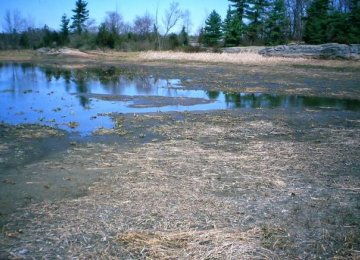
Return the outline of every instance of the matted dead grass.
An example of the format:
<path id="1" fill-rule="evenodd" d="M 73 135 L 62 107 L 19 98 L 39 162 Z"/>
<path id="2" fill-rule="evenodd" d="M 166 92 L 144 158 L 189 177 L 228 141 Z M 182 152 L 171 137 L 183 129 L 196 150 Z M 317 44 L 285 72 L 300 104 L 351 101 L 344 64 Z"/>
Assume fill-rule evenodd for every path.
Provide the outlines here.
<path id="1" fill-rule="evenodd" d="M 351 183 L 359 183 L 359 178 L 354 172 L 358 168 L 357 158 L 360 139 L 357 125 L 344 123 L 340 118 L 335 121 L 318 121 L 327 113 L 307 112 L 305 118 L 300 114 L 273 113 L 260 111 L 236 115 L 226 112 L 200 114 L 182 113 L 174 115 L 160 114 L 127 118 L 121 117 L 125 124 L 129 119 L 140 125 L 150 118 L 160 121 L 152 129 L 165 137 L 165 141 L 148 143 L 125 150 L 118 144 L 88 143 L 74 146 L 59 157 L 32 165 L 27 171 L 65 171 L 75 178 L 80 173 L 97 172 L 98 178 L 89 189 L 86 196 L 77 199 L 31 205 L 24 215 L 14 217 L 11 223 L 4 228 L 6 233 L 0 247 L 20 257 L 19 253 L 24 247 L 29 251 L 28 255 L 35 258 L 59 256 L 65 258 L 94 259 L 98 258 L 117 259 L 286 259 L 323 257 L 344 259 L 358 257 L 359 233 L 356 203 L 359 194 Z M 15 234 L 16 239 L 5 236 L 6 234 Z"/>
<path id="2" fill-rule="evenodd" d="M 135 231 L 119 234 L 117 238 L 120 243 L 135 256 L 147 259 L 277 259 L 276 255 L 269 250 L 264 248 L 259 245 L 259 239 L 263 236 L 263 231 L 259 228 L 254 228 L 245 232 L 223 229 L 216 229 L 201 231 L 173 232 L 154 232 L 154 233 L 139 231 Z"/>
<path id="3" fill-rule="evenodd" d="M 254 52 L 228 53 L 190 53 L 167 51 L 149 51 L 147 52 L 140 52 L 138 55 L 138 60 L 151 61 L 168 61 L 191 62 L 218 63 L 226 63 L 242 65 L 262 65 L 266 66 L 281 65 L 309 65 L 314 66 L 337 67 L 355 67 L 360 68 L 360 63 L 355 61 L 329 60 L 324 60 L 300 58 L 271 57 L 266 57 Z"/>
<path id="4" fill-rule="evenodd" d="M 256 48 L 250 52 L 232 53 L 212 53 L 208 52 L 198 53 L 188 53 L 176 51 L 158 51 L 136 52 L 128 52 L 108 50 L 91 50 L 84 52 L 74 49 L 65 48 L 56 55 L 40 55 L 35 51 L 30 50 L 10 51 L 0 51 L 0 60 L 5 61 L 13 61 L 18 62 L 25 61 L 44 62 L 54 61 L 61 59 L 61 66 L 65 68 L 81 68 L 96 64 L 121 64 L 125 62 L 136 63 L 152 62 L 158 62 L 159 64 L 171 62 L 178 62 L 177 64 L 185 63 L 187 66 L 190 63 L 223 64 L 252 65 L 264 66 L 285 65 L 302 65 L 320 67 L 327 67 L 360 69 L 360 62 L 356 61 L 342 60 L 326 60 L 298 58 L 272 57 L 265 57 L 255 52 Z M 91 63 L 86 64 L 87 61 Z"/>
<path id="5" fill-rule="evenodd" d="M 143 52 L 139 54 L 139 59 L 149 61 L 190 61 L 212 63 L 229 63 L 247 65 L 273 65 L 281 63 L 297 63 L 302 64 L 306 62 L 306 60 L 301 58 L 297 59 L 293 59 L 277 57 L 265 57 L 259 54 L 250 52 L 248 53 L 190 53 L 178 52 L 164 51 L 158 52 L 150 51 L 148 52 Z"/>

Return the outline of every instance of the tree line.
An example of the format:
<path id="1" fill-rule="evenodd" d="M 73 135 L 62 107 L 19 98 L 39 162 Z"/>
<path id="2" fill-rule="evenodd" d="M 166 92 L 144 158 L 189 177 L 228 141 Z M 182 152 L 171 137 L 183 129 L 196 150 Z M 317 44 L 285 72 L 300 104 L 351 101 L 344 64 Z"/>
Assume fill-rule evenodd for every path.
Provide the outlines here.
<path id="1" fill-rule="evenodd" d="M 108 48 L 129 51 L 179 49 L 194 51 L 198 49 L 189 45 L 196 38 L 200 45 L 214 47 L 248 45 L 272 45 L 285 44 L 291 41 L 304 42 L 312 44 L 319 44 L 329 42 L 348 43 L 360 43 L 360 0 L 229 0 L 228 10 L 224 20 L 214 9 L 208 16 L 203 27 L 199 29 L 197 37 L 189 37 L 191 25 L 190 12 L 182 10 L 177 2 L 172 2 L 161 17 L 156 9 L 155 18 L 148 13 L 136 17 L 132 24 L 126 23 L 117 11 L 107 12 L 104 20 L 98 27 L 89 15 L 88 4 L 85 0 L 76 0 L 74 8 L 70 17 L 66 14 L 61 17 L 59 30 L 52 30 L 46 25 L 42 28 L 35 28 L 29 20 L 23 19 L 19 11 L 7 11 L 4 18 L 3 28 L 5 32 L 0 34 L 0 49 L 16 49 L 25 48 L 34 49 L 44 47 L 56 47 L 65 46 L 88 49 L 101 48 Z M 182 24 L 180 33 L 173 33 L 174 28 Z"/>
<path id="2" fill-rule="evenodd" d="M 23 18 L 17 9 L 12 12 L 8 10 L 4 18 L 3 28 L 5 32 L 0 34 L 0 49 L 20 49 L 22 48 L 35 49 L 43 47 L 57 47 L 66 46 L 85 49 L 106 48 L 130 51 L 185 48 L 189 45 L 189 32 L 191 24 L 189 10 L 182 10 L 177 2 L 172 2 L 166 10 L 160 20 L 157 10 L 155 18 L 148 13 L 135 17 L 133 24 L 126 23 L 120 13 L 113 11 L 107 12 L 104 20 L 98 27 L 95 23 L 95 20 L 90 18 L 89 11 L 87 7 L 88 3 L 84 0 L 76 0 L 74 8 L 70 17 L 64 13 L 60 21 L 59 30 L 52 30 L 46 25 L 42 28 L 35 28 L 30 22 Z M 182 23 L 183 27 L 179 33 L 172 33 L 173 29 Z M 160 26 L 164 31 L 160 34 Z"/>
<path id="3" fill-rule="evenodd" d="M 310 44 L 320 44 L 329 42 L 346 43 L 344 44 L 356 43 L 360 43 L 360 0 L 229 0 L 230 4 L 228 8 L 227 15 L 223 21 L 218 13 L 214 9 L 205 22 L 205 27 L 201 30 L 200 37 L 200 41 L 206 45 L 213 46 L 264 45 L 276 45 L 288 43 L 290 41 L 303 41 Z"/>

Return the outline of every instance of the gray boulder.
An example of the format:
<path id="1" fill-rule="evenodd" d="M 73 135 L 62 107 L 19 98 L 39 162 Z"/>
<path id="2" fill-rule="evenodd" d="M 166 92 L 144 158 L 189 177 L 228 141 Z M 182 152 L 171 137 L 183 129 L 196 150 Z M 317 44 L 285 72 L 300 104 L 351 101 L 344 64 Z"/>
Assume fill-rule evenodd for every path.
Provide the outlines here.
<path id="1" fill-rule="evenodd" d="M 303 58 L 328 59 L 339 59 L 356 60 L 360 60 L 360 44 L 351 44 L 351 45 L 332 43 L 317 45 L 300 45 L 296 44 L 288 45 L 282 45 L 271 47 L 264 48 L 258 52 L 264 56 L 286 57 Z"/>

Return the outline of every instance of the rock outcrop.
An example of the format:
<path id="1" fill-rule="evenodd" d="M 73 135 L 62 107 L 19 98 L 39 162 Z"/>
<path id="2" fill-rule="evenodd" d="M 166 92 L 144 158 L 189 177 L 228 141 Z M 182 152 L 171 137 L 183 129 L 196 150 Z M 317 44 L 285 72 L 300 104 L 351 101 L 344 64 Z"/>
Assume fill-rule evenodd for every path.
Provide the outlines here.
<path id="1" fill-rule="evenodd" d="M 92 55 L 90 55 L 84 52 L 80 51 L 76 49 L 64 48 L 57 49 L 53 48 L 44 48 L 37 49 L 37 53 L 39 54 L 53 56 L 60 56 L 79 57 L 88 57 Z"/>
<path id="2" fill-rule="evenodd" d="M 332 43 L 317 45 L 300 45 L 296 44 L 288 45 L 282 45 L 271 47 L 264 48 L 258 52 L 264 56 L 284 57 L 303 58 L 328 59 L 339 59 L 356 60 L 360 60 L 360 44 L 351 44 L 351 45 Z"/>
<path id="3" fill-rule="evenodd" d="M 248 47 L 229 47 L 223 48 L 220 50 L 224 53 L 258 53 L 265 48 L 262 46 L 250 46 Z"/>

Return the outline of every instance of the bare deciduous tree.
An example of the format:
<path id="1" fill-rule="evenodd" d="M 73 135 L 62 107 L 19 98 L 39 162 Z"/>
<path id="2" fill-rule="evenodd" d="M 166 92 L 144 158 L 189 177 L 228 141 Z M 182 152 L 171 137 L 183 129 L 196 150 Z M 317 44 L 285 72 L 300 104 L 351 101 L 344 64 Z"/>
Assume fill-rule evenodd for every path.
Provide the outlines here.
<path id="1" fill-rule="evenodd" d="M 296 40 L 300 40 L 302 39 L 302 35 L 304 28 L 305 23 L 303 18 L 306 16 L 306 10 L 310 4 L 311 0 L 286 0 L 286 2 L 287 16 L 290 23 L 289 26 L 290 36 Z"/>
<path id="2" fill-rule="evenodd" d="M 137 16 L 134 21 L 134 25 L 133 29 L 135 33 L 141 35 L 145 35 L 150 33 L 152 29 L 154 24 L 154 20 L 153 17 L 150 16 L 150 14 L 146 13 L 142 16 Z"/>
<path id="3" fill-rule="evenodd" d="M 98 28 L 96 22 L 96 20 L 92 18 L 89 18 L 85 23 L 85 27 L 87 32 L 94 33 L 96 33 Z"/>
<path id="4" fill-rule="evenodd" d="M 108 30 L 118 34 L 122 33 L 124 30 L 125 25 L 123 19 L 123 17 L 118 12 L 114 11 L 110 12 L 107 12 L 107 15 L 105 19 L 105 24 Z"/>
<path id="5" fill-rule="evenodd" d="M 169 32 L 173 29 L 182 18 L 183 16 L 183 11 L 180 9 L 179 4 L 178 2 L 171 2 L 169 9 L 166 10 L 164 15 L 163 19 L 162 19 L 165 30 L 164 36 L 167 36 Z"/>
<path id="6" fill-rule="evenodd" d="M 26 30 L 27 28 L 27 24 L 26 19 L 23 18 L 19 10 L 15 9 L 12 12 L 9 10 L 6 11 L 4 18 L 3 25 L 3 29 L 6 33 L 21 32 Z"/>
<path id="7" fill-rule="evenodd" d="M 189 34 L 192 29 L 192 24 L 193 26 L 191 19 L 191 14 L 189 10 L 187 8 L 183 13 L 183 25 L 185 28 L 187 33 Z"/>

